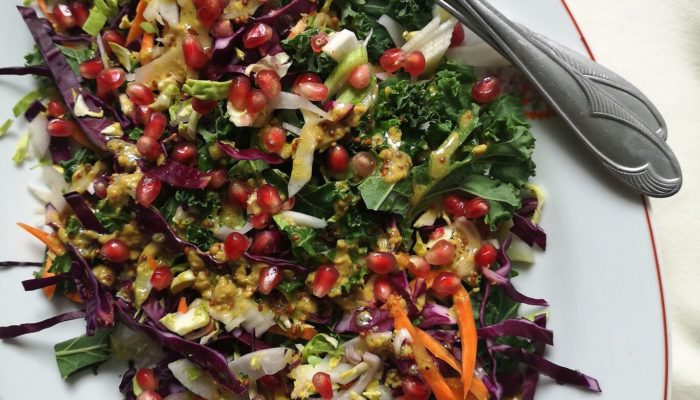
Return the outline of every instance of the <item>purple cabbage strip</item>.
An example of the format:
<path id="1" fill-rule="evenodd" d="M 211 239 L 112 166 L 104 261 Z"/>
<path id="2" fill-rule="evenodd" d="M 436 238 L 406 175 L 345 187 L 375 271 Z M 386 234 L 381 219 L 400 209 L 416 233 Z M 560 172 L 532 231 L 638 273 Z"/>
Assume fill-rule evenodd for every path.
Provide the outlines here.
<path id="1" fill-rule="evenodd" d="M 279 268 L 301 273 L 306 273 L 308 270 L 304 267 L 291 261 L 286 260 L 278 258 L 268 256 L 256 255 L 246 252 L 245 251 L 244 256 L 247 260 L 257 262 L 265 263 L 271 266 L 275 266 Z"/>
<path id="2" fill-rule="evenodd" d="M 0 68 L 0 75 L 13 75 L 17 76 L 28 75 L 33 75 L 49 77 L 51 76 L 50 70 L 46 67 L 42 65 L 31 65 L 33 66 L 9 67 Z"/>
<path id="3" fill-rule="evenodd" d="M 142 304 L 141 308 L 143 311 L 154 324 L 158 325 L 161 323 L 159 322 L 166 314 L 165 308 L 158 299 L 155 298 L 153 294 L 151 294 L 146 301 Z"/>
<path id="4" fill-rule="evenodd" d="M 33 262 L 13 261 L 4 261 L 0 262 L 0 268 L 5 267 L 39 267 L 43 266 L 43 263 L 39 262 Z"/>
<path id="5" fill-rule="evenodd" d="M 426 303 L 422 311 L 421 315 L 423 319 L 419 326 L 421 329 L 425 329 L 437 326 L 446 325 L 453 325 L 457 324 L 457 320 L 449 313 L 449 308 L 435 303 Z"/>
<path id="6" fill-rule="evenodd" d="M 99 108 L 105 110 L 108 112 L 118 121 L 123 129 L 129 129 L 133 124 L 132 120 L 123 114 L 121 110 L 113 107 L 109 104 L 105 102 L 90 92 L 84 91 L 82 93 L 84 101 L 91 111 L 97 112 Z"/>
<path id="7" fill-rule="evenodd" d="M 494 339 L 503 336 L 516 336 L 526 338 L 535 342 L 544 343 L 549 345 L 553 345 L 553 331 L 542 328 L 533 322 L 523 318 L 518 319 L 509 319 L 496 324 L 476 329 L 478 337 L 484 339 Z"/>
<path id="8" fill-rule="evenodd" d="M 27 334 L 38 332 L 63 322 L 78 319 L 85 316 L 85 311 L 81 310 L 77 310 L 61 314 L 36 323 L 28 323 L 17 325 L 13 325 L 4 327 L 0 327 L 0 339 L 10 339 Z"/>
<path id="9" fill-rule="evenodd" d="M 531 247 L 535 245 L 546 251 L 546 241 L 547 239 L 546 234 L 540 226 L 534 223 L 529 219 L 517 214 L 513 214 L 513 221 L 514 224 L 510 231 L 515 234 Z"/>
<path id="10" fill-rule="evenodd" d="M 272 165 L 283 164 L 286 160 L 275 154 L 266 153 L 258 149 L 253 149 L 253 148 L 241 150 L 234 147 L 224 142 L 218 141 L 217 144 L 220 149 L 231 158 L 238 161 L 245 160 L 256 161 L 260 160 Z"/>
<path id="11" fill-rule="evenodd" d="M 246 345 L 253 351 L 263 350 L 271 348 L 268 344 L 263 341 L 258 339 L 253 332 L 247 332 L 241 328 L 236 328 L 231 332 L 233 337 L 242 343 Z"/>
<path id="12" fill-rule="evenodd" d="M 38 18 L 34 9 L 27 7 L 18 6 L 17 8 L 29 29 L 39 49 L 45 64 L 48 68 L 59 91 L 68 109 L 73 113 L 75 102 L 73 95 L 76 91 L 81 95 L 83 91 L 79 79 L 75 74 L 58 48 L 52 40 L 45 24 Z M 101 131 L 112 123 L 108 118 L 78 117 L 76 121 L 93 144 L 100 150 L 105 150 L 105 138 Z"/>
<path id="13" fill-rule="evenodd" d="M 96 329 L 111 328 L 114 324 L 114 307 L 112 294 L 102 288 L 96 278 L 85 259 L 83 258 L 78 249 L 71 245 L 69 248 L 72 254 L 73 258 L 70 272 L 74 279 L 79 294 L 86 309 L 86 332 L 88 336 L 93 335 Z"/>
<path id="14" fill-rule="evenodd" d="M 272 27 L 274 32 L 278 32 L 283 35 L 300 19 L 303 14 L 308 14 L 316 9 L 316 4 L 308 0 L 292 0 L 290 3 L 280 8 L 273 10 L 266 14 L 251 20 L 257 23 L 264 23 Z"/>
<path id="15" fill-rule="evenodd" d="M 539 379 L 539 373 L 535 368 L 528 367 L 525 372 L 521 390 L 522 395 L 521 400 L 534 400 L 536 390 Z M 547 318 L 546 314 L 539 314 L 534 319 L 534 324 L 543 329 L 546 329 Z M 534 353 L 539 356 L 543 356 L 546 347 L 544 343 L 534 343 L 535 349 Z"/>
<path id="16" fill-rule="evenodd" d="M 209 175 L 193 167 L 173 161 L 169 160 L 154 169 L 147 172 L 161 181 L 177 188 L 188 189 L 205 189 L 211 179 Z"/>
<path id="17" fill-rule="evenodd" d="M 222 354 L 208 347 L 185 339 L 172 333 L 159 329 L 147 324 L 141 324 L 132 317 L 132 311 L 129 305 L 120 299 L 117 303 L 116 312 L 120 320 L 129 328 L 133 330 L 144 334 L 159 342 L 165 347 L 186 357 L 190 360 L 209 373 L 218 383 L 237 394 L 241 394 L 247 391 L 247 388 L 239 381 L 235 377 L 229 369 L 226 359 Z"/>
<path id="18" fill-rule="evenodd" d="M 212 53 L 212 64 L 217 65 L 229 65 L 235 61 L 236 53 L 235 48 L 240 42 L 246 27 L 244 26 L 237 30 L 234 34 L 228 37 L 216 39 L 214 45 Z"/>
<path id="19" fill-rule="evenodd" d="M 91 35 L 86 34 L 72 35 L 68 35 L 52 34 L 50 37 L 54 42 L 62 44 L 65 43 L 71 43 L 82 42 L 89 43 L 94 42 L 95 38 Z"/>
<path id="20" fill-rule="evenodd" d="M 32 122 L 40 113 L 46 110 L 46 108 L 40 101 L 36 100 L 27 108 L 27 109 L 24 114 L 24 115 L 28 122 Z"/>
<path id="21" fill-rule="evenodd" d="M 491 351 L 504 354 L 519 360 L 526 365 L 555 380 L 560 384 L 567 384 L 580 387 L 595 392 L 601 392 L 600 386 L 597 380 L 582 373 L 553 363 L 541 356 L 536 354 L 527 352 L 525 349 L 513 347 L 508 345 L 497 345 L 489 347 Z"/>
<path id="22" fill-rule="evenodd" d="M 93 212 L 85 198 L 80 194 L 76 192 L 71 192 L 64 195 L 66 201 L 74 212 L 84 228 L 103 234 L 108 233 L 102 225 Z"/>
<path id="23" fill-rule="evenodd" d="M 21 281 L 25 291 L 32 291 L 42 289 L 62 282 L 70 278 L 69 274 L 60 274 L 42 278 L 38 278 Z"/>
<path id="24" fill-rule="evenodd" d="M 420 312 L 414 298 L 413 298 L 405 271 L 401 271 L 388 275 L 389 282 L 392 286 L 399 294 L 405 301 L 408 308 L 409 316 L 413 317 L 419 314 Z"/>
<path id="25" fill-rule="evenodd" d="M 58 164 L 60 162 L 70 160 L 72 157 L 72 153 L 70 141 L 70 138 L 66 137 L 51 137 L 50 140 L 49 150 L 54 164 Z"/>
<path id="26" fill-rule="evenodd" d="M 527 198 L 522 200 L 522 204 L 521 208 L 516 211 L 516 214 L 520 215 L 524 217 L 531 217 L 534 212 L 537 208 L 538 202 L 537 198 L 533 197 L 531 198 Z"/>
<path id="27" fill-rule="evenodd" d="M 362 307 L 352 312 L 345 313 L 341 319 L 336 324 L 332 330 L 336 333 L 342 333 L 351 332 L 355 333 L 378 332 L 385 332 L 393 329 L 394 322 L 390 317 L 388 311 L 376 308 L 368 307 Z M 357 318 L 359 314 L 367 311 L 369 317 L 365 326 L 360 327 L 357 323 Z"/>

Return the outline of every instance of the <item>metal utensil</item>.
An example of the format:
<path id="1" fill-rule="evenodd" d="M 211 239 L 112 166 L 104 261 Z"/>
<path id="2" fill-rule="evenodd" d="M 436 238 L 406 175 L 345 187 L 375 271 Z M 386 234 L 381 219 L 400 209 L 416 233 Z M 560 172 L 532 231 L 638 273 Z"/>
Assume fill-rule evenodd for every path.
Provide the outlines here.
<path id="1" fill-rule="evenodd" d="M 519 68 L 539 90 L 582 141 L 612 174 L 633 189 L 651 197 L 668 197 L 678 192 L 682 184 L 682 173 L 678 162 L 670 147 L 666 144 L 667 130 L 664 120 L 650 100 L 634 86 L 613 72 L 576 52 L 509 20 L 489 4 L 481 0 L 435 0 L 438 4 L 448 11 Z"/>

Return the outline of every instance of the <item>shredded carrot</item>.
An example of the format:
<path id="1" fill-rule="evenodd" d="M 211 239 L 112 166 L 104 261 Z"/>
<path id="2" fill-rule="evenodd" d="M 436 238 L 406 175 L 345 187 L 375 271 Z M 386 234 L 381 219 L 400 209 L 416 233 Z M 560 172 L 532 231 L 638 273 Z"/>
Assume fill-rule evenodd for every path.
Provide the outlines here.
<path id="1" fill-rule="evenodd" d="M 462 383 L 461 378 L 455 377 L 451 377 L 445 379 L 452 392 L 455 397 L 459 399 L 463 398 L 463 387 Z"/>
<path id="2" fill-rule="evenodd" d="M 65 297 L 72 301 L 76 303 L 81 304 L 83 303 L 82 299 L 78 293 L 76 292 L 70 292 L 65 294 Z"/>
<path id="3" fill-rule="evenodd" d="M 145 21 L 143 14 L 147 5 L 147 0 L 140 0 L 136 8 L 136 14 L 131 24 L 125 43 L 127 46 L 138 38 L 144 32 L 140 25 Z"/>
<path id="4" fill-rule="evenodd" d="M 66 252 L 66 249 L 64 245 L 56 235 L 45 232 L 39 228 L 33 227 L 23 223 L 18 223 L 16 224 L 25 230 L 47 245 L 48 248 L 55 254 L 60 256 Z"/>
<path id="5" fill-rule="evenodd" d="M 152 256 L 148 255 L 147 258 L 148 267 L 152 270 L 156 270 L 159 266 L 157 262 Z"/>
<path id="6" fill-rule="evenodd" d="M 40 278 L 46 278 L 51 277 L 56 275 L 48 270 L 52 267 L 51 266 L 53 261 L 53 257 L 47 254 L 47 258 Z M 54 296 L 56 289 L 56 285 L 51 285 L 42 289 L 44 294 L 47 299 L 51 300 Z"/>
<path id="7" fill-rule="evenodd" d="M 188 306 L 186 298 L 183 296 L 182 296 L 179 301 L 177 309 L 177 312 L 180 313 L 184 314 L 185 313 L 188 311 Z"/>
<path id="8" fill-rule="evenodd" d="M 139 55 L 141 65 L 145 65 L 149 63 L 152 59 L 153 55 L 153 50 L 155 35 L 148 33 L 144 33 L 143 38 L 141 43 L 141 47 Z"/>
<path id="9" fill-rule="evenodd" d="M 48 20 L 53 24 L 51 25 L 55 25 L 56 21 L 53 15 L 48 9 L 47 4 L 46 6 L 45 0 L 37 0 L 37 4 L 40 9 L 46 18 Z"/>
<path id="10" fill-rule="evenodd" d="M 462 286 L 457 293 L 453 296 L 454 305 L 457 311 L 459 331 L 462 345 L 462 368 L 463 398 L 465 399 L 470 390 L 473 379 L 473 373 L 476 363 L 477 344 L 478 340 L 472 307 L 469 294 Z"/>
<path id="11" fill-rule="evenodd" d="M 483 381 L 475 377 L 472 380 L 470 389 L 469 393 L 469 397 L 478 400 L 488 400 L 489 396 L 488 390 Z"/>
<path id="12" fill-rule="evenodd" d="M 411 347 L 413 351 L 418 368 L 425 381 L 430 387 L 437 400 L 456 400 L 457 398 L 448 384 L 445 378 L 440 374 L 439 370 L 433 361 L 419 335 L 409 319 L 406 311 L 400 300 L 397 296 L 392 295 L 387 303 L 391 313 L 394 318 L 395 329 L 406 329 L 412 339 Z"/>
<path id="13" fill-rule="evenodd" d="M 268 332 L 277 335 L 287 337 L 293 339 L 298 339 L 311 340 L 318 333 L 316 329 L 311 326 L 306 326 L 300 331 L 293 332 L 285 330 L 276 325 L 270 328 Z"/>
<path id="14" fill-rule="evenodd" d="M 447 349 L 434 338 L 424 331 L 418 328 L 415 328 L 415 331 L 419 340 L 424 344 L 427 350 L 438 358 L 445 362 L 461 374 L 462 368 L 458 362 Z"/>

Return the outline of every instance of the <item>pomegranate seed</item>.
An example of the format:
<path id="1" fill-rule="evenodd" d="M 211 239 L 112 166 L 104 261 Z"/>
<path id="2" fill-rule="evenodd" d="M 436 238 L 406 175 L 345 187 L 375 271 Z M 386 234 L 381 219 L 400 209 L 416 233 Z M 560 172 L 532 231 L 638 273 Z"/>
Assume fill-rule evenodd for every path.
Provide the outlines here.
<path id="1" fill-rule="evenodd" d="M 72 14 L 76 21 L 76 25 L 81 28 L 85 23 L 89 15 L 89 10 L 84 4 L 80 2 L 74 1 L 69 6 Z"/>
<path id="2" fill-rule="evenodd" d="M 218 20 L 221 15 L 223 11 L 223 5 L 221 0 L 199 0 L 196 5 L 197 11 L 196 15 L 199 21 L 204 25 L 208 27 L 214 24 Z"/>
<path id="3" fill-rule="evenodd" d="M 292 197 L 288 199 L 282 204 L 281 209 L 283 211 L 289 211 L 293 209 L 295 204 L 295 199 L 296 198 Z"/>
<path id="4" fill-rule="evenodd" d="M 109 46 L 109 43 L 114 43 L 124 47 L 125 43 L 122 35 L 117 31 L 113 29 L 107 29 L 102 34 L 102 39 L 105 50 L 108 54 L 112 54 L 111 46 Z"/>
<path id="5" fill-rule="evenodd" d="M 268 231 L 261 231 L 256 233 L 250 246 L 250 253 L 258 255 L 271 255 L 279 251 L 279 243 L 278 243 L 281 239 L 278 232 Z"/>
<path id="6" fill-rule="evenodd" d="M 380 276 L 375 279 L 373 286 L 373 292 L 376 299 L 382 303 L 386 302 L 393 291 L 393 288 L 389 280 L 386 276 Z"/>
<path id="7" fill-rule="evenodd" d="M 265 212 L 261 212 L 259 213 L 254 215 L 250 217 L 250 222 L 252 226 L 256 229 L 262 229 L 266 227 L 270 219 L 270 214 Z"/>
<path id="8" fill-rule="evenodd" d="M 149 106 L 143 106 L 135 105 L 134 110 L 134 118 L 144 126 L 146 126 L 150 120 L 154 112 Z"/>
<path id="9" fill-rule="evenodd" d="M 273 32 L 271 27 L 263 23 L 257 23 L 249 30 L 245 34 L 243 39 L 243 43 L 246 49 L 250 49 L 258 47 L 268 42 L 272 38 Z"/>
<path id="10" fill-rule="evenodd" d="M 330 400 L 333 398 L 333 394 L 332 383 L 330 375 L 324 372 L 318 372 L 313 375 L 312 380 L 314 387 L 323 400 Z"/>
<path id="11" fill-rule="evenodd" d="M 214 110 L 218 105 L 217 101 L 213 100 L 203 100 L 196 98 L 192 98 L 192 106 L 194 110 L 198 113 L 203 115 L 208 114 Z"/>
<path id="12" fill-rule="evenodd" d="M 106 90 L 113 90 L 117 89 L 122 86 L 125 81 L 126 77 L 126 72 L 121 68 L 115 67 L 110 68 L 101 70 L 97 77 L 97 82 L 99 86 Z"/>
<path id="13" fill-rule="evenodd" d="M 434 231 L 430 233 L 429 238 L 429 240 L 439 240 L 445 234 L 445 230 L 444 227 L 439 227 L 434 230 Z"/>
<path id="14" fill-rule="evenodd" d="M 261 384 L 263 388 L 264 387 L 269 388 L 275 388 L 279 387 L 280 382 L 278 378 L 274 375 L 265 375 L 258 379 L 259 384 Z"/>
<path id="15" fill-rule="evenodd" d="M 53 12 L 54 18 L 57 24 L 60 27 L 64 29 L 69 29 L 75 27 L 77 23 L 68 5 L 59 3 L 54 7 Z"/>
<path id="16" fill-rule="evenodd" d="M 129 98 L 134 104 L 139 105 L 150 105 L 155 101 L 155 97 L 151 89 L 144 85 L 139 83 L 132 83 L 127 85 L 126 92 Z"/>
<path id="17" fill-rule="evenodd" d="M 339 277 L 339 272 L 336 266 L 331 264 L 321 266 L 317 269 L 315 275 L 312 286 L 312 291 L 315 296 L 321 298 L 326 296 L 332 289 Z"/>
<path id="18" fill-rule="evenodd" d="M 101 249 L 102 256 L 108 261 L 115 263 L 122 263 L 128 260 L 130 256 L 130 251 L 127 245 L 122 241 L 118 239 L 111 239 L 104 244 Z"/>
<path id="19" fill-rule="evenodd" d="M 232 104 L 235 109 L 241 111 L 246 109 L 247 102 L 249 97 L 251 93 L 251 84 L 250 79 L 246 76 L 241 75 L 234 78 L 229 92 L 228 99 Z"/>
<path id="20" fill-rule="evenodd" d="M 293 86 L 294 87 L 298 86 L 299 84 L 306 83 L 322 83 L 320 76 L 314 73 L 303 73 L 297 77 Z"/>
<path id="21" fill-rule="evenodd" d="M 457 23 L 454 28 L 453 31 L 450 44 L 450 48 L 456 47 L 460 45 L 464 42 L 465 37 L 465 33 L 463 25 L 461 23 Z"/>
<path id="22" fill-rule="evenodd" d="M 387 252 L 371 252 L 366 256 L 367 267 L 374 272 L 378 274 L 382 275 L 394 272 L 396 265 L 396 260 L 395 256 L 391 253 Z"/>
<path id="23" fill-rule="evenodd" d="M 224 20 L 222 21 L 218 21 L 213 24 L 210 30 L 211 35 L 215 38 L 226 38 L 232 36 L 234 33 L 230 20 Z"/>
<path id="24" fill-rule="evenodd" d="M 422 257 L 416 255 L 412 255 L 409 262 L 408 269 L 412 276 L 417 277 L 425 277 L 429 273 L 431 268 L 428 262 Z"/>
<path id="25" fill-rule="evenodd" d="M 150 280 L 150 282 L 154 289 L 160 291 L 169 288 L 173 280 L 173 275 L 169 267 L 164 266 L 160 266 L 154 270 Z"/>
<path id="26" fill-rule="evenodd" d="M 185 38 L 182 45 L 184 56 L 185 62 L 187 66 L 195 70 L 202 68 L 206 64 L 207 60 L 206 55 L 199 41 L 195 36 L 188 34 Z"/>
<path id="27" fill-rule="evenodd" d="M 401 385 L 403 392 L 407 399 L 416 400 L 426 400 L 431 396 L 431 391 L 427 384 L 414 377 L 410 376 L 407 376 L 402 379 Z"/>
<path id="28" fill-rule="evenodd" d="M 445 297 L 450 296 L 455 294 L 461 286 L 461 281 L 458 276 L 451 272 L 446 271 L 442 271 L 437 274 L 434 280 L 431 288 L 435 294 L 441 297 Z"/>
<path id="29" fill-rule="evenodd" d="M 108 185 L 105 181 L 100 179 L 101 180 L 98 180 L 94 181 L 93 186 L 94 193 L 98 198 L 102 199 L 106 198 L 108 193 L 107 190 Z"/>
<path id="30" fill-rule="evenodd" d="M 329 36 L 325 32 L 321 32 L 310 37 L 310 45 L 312 49 L 316 54 L 322 51 L 323 47 L 327 44 L 329 40 Z"/>
<path id="31" fill-rule="evenodd" d="M 426 60 L 422 52 L 418 51 L 411 51 L 406 57 L 402 64 L 405 71 L 411 75 L 411 77 L 415 78 L 422 74 L 425 70 L 426 66 Z"/>
<path id="32" fill-rule="evenodd" d="M 96 79 L 99 74 L 104 68 L 102 61 L 98 58 L 93 58 L 95 59 L 88 60 L 80 64 L 79 68 L 80 74 L 83 78 L 92 80 Z"/>
<path id="33" fill-rule="evenodd" d="M 211 189 L 217 189 L 221 188 L 225 184 L 226 184 L 228 180 L 228 176 L 226 170 L 222 169 L 217 169 L 209 172 L 210 180 L 208 186 Z"/>
<path id="34" fill-rule="evenodd" d="M 139 368 L 136 373 L 135 377 L 139 387 L 143 390 L 150 390 L 152 391 L 157 389 L 159 385 L 159 380 L 155 375 L 152 369 L 148 368 Z"/>
<path id="35" fill-rule="evenodd" d="M 62 117 L 66 112 L 66 109 L 62 103 L 56 100 L 50 100 L 47 105 L 47 112 L 49 116 L 56 118 Z"/>
<path id="36" fill-rule="evenodd" d="M 175 145 L 169 157 L 174 161 L 184 164 L 190 165 L 197 161 L 198 151 L 197 147 L 194 143 L 188 142 L 182 142 Z"/>
<path id="37" fill-rule="evenodd" d="M 470 200 L 465 203 L 465 211 L 464 215 L 470 219 L 477 219 L 485 216 L 490 210 L 490 203 L 486 200 L 478 197 Z"/>
<path id="38" fill-rule="evenodd" d="M 305 82 L 306 83 L 301 83 L 294 88 L 294 92 L 310 101 L 321 101 L 327 98 L 329 93 L 329 88 L 325 84 L 321 83 Z"/>
<path id="39" fill-rule="evenodd" d="M 149 391 L 144 391 L 140 393 L 137 397 L 137 400 L 162 400 L 162 398 L 158 393 L 154 391 L 148 390 Z"/>
<path id="40" fill-rule="evenodd" d="M 364 64 L 355 68 L 351 73 L 348 79 L 351 86 L 357 89 L 364 89 L 369 85 L 371 77 L 371 69 L 369 64 Z"/>
<path id="41" fill-rule="evenodd" d="M 498 251 L 494 246 L 489 243 L 484 243 L 479 249 L 476 253 L 474 258 L 475 264 L 478 268 L 488 268 L 493 265 L 496 260 L 498 255 Z"/>
<path id="42" fill-rule="evenodd" d="M 247 206 L 247 202 L 249 198 L 252 193 L 252 189 L 248 183 L 244 181 L 240 180 L 235 180 L 229 185 L 228 192 L 228 198 L 230 202 L 239 207 L 245 209 Z"/>
<path id="43" fill-rule="evenodd" d="M 74 134 L 78 129 L 75 123 L 71 121 L 59 119 L 54 119 L 48 122 L 47 130 L 50 136 L 57 137 L 68 137 Z"/>
<path id="44" fill-rule="evenodd" d="M 494 101 L 500 94 L 500 86 L 499 82 L 497 78 L 492 76 L 488 76 L 476 82 L 471 91 L 472 97 L 477 103 L 486 104 Z"/>
<path id="45" fill-rule="evenodd" d="M 451 194 L 443 197 L 443 207 L 448 214 L 455 218 L 459 217 L 464 215 L 465 211 L 465 199 L 460 196 Z"/>
<path id="46" fill-rule="evenodd" d="M 267 103 L 267 98 L 261 90 L 253 89 L 249 95 L 246 104 L 246 110 L 252 114 L 256 114 L 261 111 L 266 107 Z"/>
<path id="47" fill-rule="evenodd" d="M 427 262 L 432 265 L 445 265 L 450 263 L 454 258 L 456 249 L 455 245 L 447 240 L 443 239 L 435 243 L 425 256 Z"/>
<path id="48" fill-rule="evenodd" d="M 339 145 L 335 145 L 328 150 L 326 161 L 327 168 L 334 174 L 340 174 L 344 173 L 347 169 L 349 165 L 350 158 L 347 149 L 343 146 Z"/>
<path id="49" fill-rule="evenodd" d="M 261 141 L 263 146 L 268 152 L 273 153 L 279 153 L 283 148 L 286 143 L 286 133 L 282 128 L 278 127 L 270 127 L 263 130 L 261 134 Z"/>
<path id="50" fill-rule="evenodd" d="M 224 249 L 228 260 L 235 260 L 239 259 L 248 248 L 250 244 L 248 238 L 240 233 L 236 232 L 231 232 L 226 238 L 224 242 Z"/>
<path id="51" fill-rule="evenodd" d="M 256 84 L 262 91 L 268 99 L 274 99 L 280 94 L 281 90 L 281 84 L 279 75 L 273 70 L 264 70 L 257 72 L 255 78 Z"/>
<path id="52" fill-rule="evenodd" d="M 153 176 L 149 175 L 145 175 L 141 180 L 137 186 L 135 193 L 136 201 L 142 206 L 147 208 L 151 206 L 153 202 L 157 199 L 162 187 L 161 181 Z"/>
<path id="53" fill-rule="evenodd" d="M 273 186 L 269 184 L 264 184 L 258 188 L 257 193 L 257 200 L 258 204 L 262 210 L 268 213 L 274 214 L 279 213 L 282 204 L 282 200 L 277 189 Z"/>
<path id="54" fill-rule="evenodd" d="M 165 130 L 167 123 L 167 117 L 161 112 L 153 112 L 148 118 L 148 122 L 145 127 L 143 135 L 152 139 L 157 140 L 162 136 Z"/>
<path id="55" fill-rule="evenodd" d="M 155 160 L 161 155 L 162 149 L 158 141 L 149 136 L 144 135 L 138 138 L 136 144 L 138 152 L 145 158 L 149 160 Z"/>
<path id="56" fill-rule="evenodd" d="M 258 291 L 264 295 L 268 295 L 281 283 L 282 279 L 282 272 L 280 268 L 275 266 L 270 266 L 262 269 L 259 274 Z"/>
<path id="57" fill-rule="evenodd" d="M 379 60 L 380 64 L 384 70 L 390 73 L 394 73 L 400 69 L 406 57 L 406 53 L 402 50 L 397 48 L 386 50 Z"/>
<path id="58" fill-rule="evenodd" d="M 355 173 L 361 178 L 365 178 L 371 175 L 374 171 L 377 163 L 376 159 L 372 153 L 366 152 L 360 152 L 353 157 L 351 161 L 352 168 Z"/>

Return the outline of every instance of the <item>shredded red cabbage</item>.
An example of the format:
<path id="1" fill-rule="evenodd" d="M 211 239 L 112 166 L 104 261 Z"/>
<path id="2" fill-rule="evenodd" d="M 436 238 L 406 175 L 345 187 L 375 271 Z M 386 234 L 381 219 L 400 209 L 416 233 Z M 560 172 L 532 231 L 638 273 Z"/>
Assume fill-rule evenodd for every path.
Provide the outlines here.
<path id="1" fill-rule="evenodd" d="M 18 325 L 13 325 L 4 327 L 0 327 L 0 339 L 12 339 L 27 334 L 38 332 L 63 322 L 78 319 L 85 316 L 85 311 L 81 310 L 67 312 L 35 323 L 26 323 Z"/>
<path id="2" fill-rule="evenodd" d="M 33 75 L 49 77 L 52 76 L 48 68 L 44 66 L 38 65 L 33 66 L 9 67 L 0 68 L 0 75 L 15 75 L 19 76 L 28 75 Z"/>
<path id="3" fill-rule="evenodd" d="M 265 153 L 262 151 L 254 148 L 241 150 L 234 147 L 224 142 L 218 141 L 217 144 L 222 151 L 234 160 L 245 160 L 256 161 L 260 160 L 272 165 L 282 164 L 286 161 L 276 154 Z"/>
<path id="4" fill-rule="evenodd" d="M 101 234 L 107 233 L 106 229 L 105 229 L 95 215 L 86 199 L 80 194 L 76 192 L 71 192 L 64 195 L 66 201 L 74 212 L 76 216 L 85 229 L 91 230 Z"/>
<path id="5" fill-rule="evenodd" d="M 111 328 L 114 324 L 114 307 L 112 294 L 102 288 L 89 266 L 87 262 L 80 253 L 78 249 L 71 245 L 69 248 L 71 252 L 73 259 L 70 272 L 75 282 L 78 293 L 85 307 L 86 329 L 86 334 L 91 337 L 97 329 Z"/>
<path id="6" fill-rule="evenodd" d="M 173 161 L 169 160 L 154 169 L 147 171 L 152 175 L 161 181 L 177 188 L 188 189 L 205 189 L 211 179 L 209 175 L 193 167 Z"/>
<path id="7" fill-rule="evenodd" d="M 523 318 L 518 319 L 509 319 L 493 325 L 482 327 L 477 329 L 478 337 L 484 339 L 494 339 L 503 336 L 517 336 L 529 339 L 535 342 L 541 342 L 549 345 L 553 345 L 553 331 L 542 328 L 533 322 Z"/>
<path id="8" fill-rule="evenodd" d="M 48 277 L 31 279 L 22 281 L 22 284 L 25 291 L 30 291 L 42 289 L 62 282 L 70 278 L 69 274 L 59 274 Z"/>
<path id="9" fill-rule="evenodd" d="M 510 231 L 526 242 L 531 247 L 535 245 L 539 246 L 542 250 L 546 250 L 546 234 L 540 226 L 534 223 L 529 219 L 517 214 L 513 214 L 513 221 L 514 224 Z"/>

